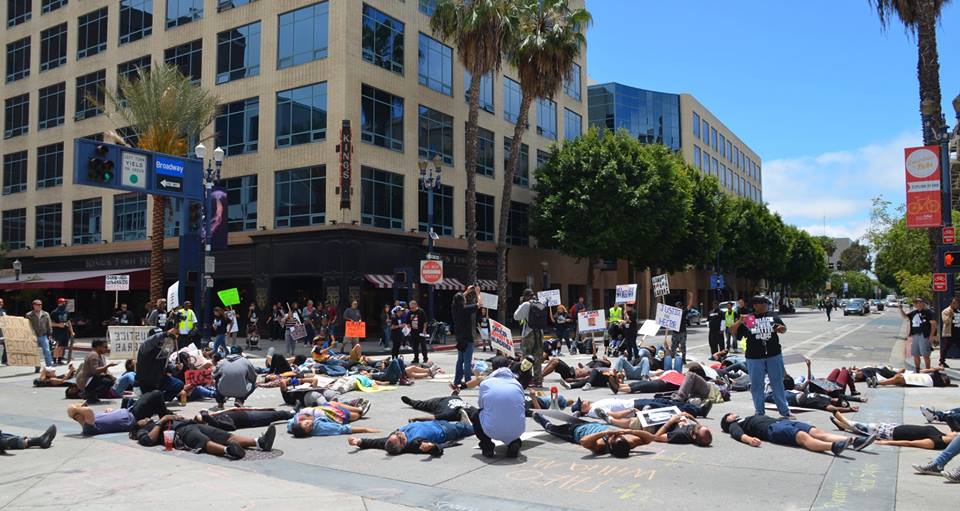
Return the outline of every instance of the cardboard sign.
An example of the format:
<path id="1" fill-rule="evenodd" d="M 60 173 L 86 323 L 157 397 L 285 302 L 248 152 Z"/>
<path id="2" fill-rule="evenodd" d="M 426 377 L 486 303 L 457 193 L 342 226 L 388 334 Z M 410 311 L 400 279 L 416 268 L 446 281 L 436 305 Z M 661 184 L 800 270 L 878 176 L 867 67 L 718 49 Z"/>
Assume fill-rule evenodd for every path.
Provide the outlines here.
<path id="1" fill-rule="evenodd" d="M 240 300 L 238 290 L 237 288 L 233 288 L 225 290 L 219 291 L 218 290 L 217 294 L 224 306 L 238 305 L 241 303 Z"/>
<path id="2" fill-rule="evenodd" d="M 0 328 L 3 332 L 8 365 L 13 366 L 39 367 L 45 365 L 32 327 L 26 318 L 6 315 L 0 317 Z"/>
<path id="3" fill-rule="evenodd" d="M 511 330 L 493 319 L 489 319 L 490 327 L 489 339 L 492 347 L 511 357 L 515 356 L 514 347 Z"/>
<path id="4" fill-rule="evenodd" d="M 668 295 L 670 292 L 670 287 L 667 273 L 662 275 L 654 276 L 652 279 L 652 283 L 655 297 L 659 298 Z"/>
<path id="5" fill-rule="evenodd" d="M 345 338 L 355 338 L 364 339 L 366 336 L 366 326 L 365 322 L 361 321 L 345 321 Z"/>
<path id="6" fill-rule="evenodd" d="M 644 322 L 638 332 L 642 336 L 648 337 L 657 335 L 661 326 L 654 320 L 647 319 Z"/>
<path id="7" fill-rule="evenodd" d="M 679 331 L 680 329 L 683 313 L 682 309 L 666 305 L 662 303 L 658 303 L 656 313 L 656 324 L 673 331 Z"/>
<path id="8" fill-rule="evenodd" d="M 605 315 L 605 311 L 601 310 L 596 310 L 592 311 L 584 311 L 578 313 L 578 328 L 579 332 L 606 331 L 607 328 Z"/>
<path id="9" fill-rule="evenodd" d="M 170 311 L 175 309 L 180 306 L 179 297 L 179 280 L 169 287 L 166 294 L 167 298 L 167 310 Z"/>
<path id="10" fill-rule="evenodd" d="M 560 290 L 548 290 L 544 291 L 541 291 L 537 293 L 538 298 L 540 302 L 548 306 L 557 306 L 561 304 L 561 297 Z"/>
<path id="11" fill-rule="evenodd" d="M 481 292 L 479 296 L 481 306 L 487 309 L 492 310 L 497 310 L 498 306 L 498 295 L 482 292 Z"/>
<path id="12" fill-rule="evenodd" d="M 615 303 L 619 304 L 624 303 L 636 303 L 637 284 L 616 285 L 616 292 Z"/>
<path id="13" fill-rule="evenodd" d="M 658 426 L 664 424 L 670 420 L 670 418 L 681 413 L 678 407 L 673 406 L 671 407 L 643 410 L 638 410 L 637 415 L 643 427 Z"/>
<path id="14" fill-rule="evenodd" d="M 940 148 L 936 146 L 923 146 L 905 149 L 906 215 L 906 223 L 908 228 L 918 228 L 937 227 L 941 225 L 941 200 L 940 196 L 941 182 L 941 175 Z"/>
<path id="15" fill-rule="evenodd" d="M 112 359 L 119 359 L 136 358 L 140 345 L 149 337 L 149 333 L 152 327 L 146 326 L 108 326 L 107 334 L 111 352 L 110 355 Z"/>
<path id="16" fill-rule="evenodd" d="M 185 371 L 185 382 L 187 385 L 198 386 L 212 386 L 214 383 L 212 376 L 212 369 L 207 369 L 203 370 L 189 370 Z"/>
<path id="17" fill-rule="evenodd" d="M 105 291 L 128 291 L 130 284 L 130 275 L 107 275 L 105 278 Z"/>

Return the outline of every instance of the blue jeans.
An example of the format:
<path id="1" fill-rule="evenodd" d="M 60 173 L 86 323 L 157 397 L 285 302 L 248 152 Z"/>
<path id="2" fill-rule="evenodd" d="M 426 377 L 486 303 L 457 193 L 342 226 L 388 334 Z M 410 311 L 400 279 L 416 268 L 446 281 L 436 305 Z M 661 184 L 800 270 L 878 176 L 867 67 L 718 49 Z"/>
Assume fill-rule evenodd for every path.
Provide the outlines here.
<path id="1" fill-rule="evenodd" d="M 613 369 L 624 372 L 627 379 L 635 380 L 639 380 L 648 376 L 650 371 L 650 361 L 648 357 L 642 357 L 638 365 L 636 366 L 632 365 L 626 358 L 621 356 L 613 363 Z"/>
<path id="2" fill-rule="evenodd" d="M 207 387 L 201 386 L 196 386 L 192 391 L 188 399 L 195 400 L 213 398 L 215 394 L 215 390 Z"/>
<path id="3" fill-rule="evenodd" d="M 663 370 L 665 371 L 670 369 L 674 369 L 678 372 L 682 372 L 682 368 L 683 364 L 681 357 L 671 356 L 670 352 L 666 352 L 664 356 L 663 363 Z"/>
<path id="4" fill-rule="evenodd" d="M 133 387 L 135 379 L 136 373 L 134 372 L 125 372 L 121 377 L 117 379 L 112 389 L 115 394 L 121 397 L 123 393 Z"/>
<path id="5" fill-rule="evenodd" d="M 41 349 L 43 354 L 45 365 L 47 367 L 53 366 L 53 361 L 48 336 L 42 335 L 37 337 L 37 341 L 38 345 Z"/>
<path id="6" fill-rule="evenodd" d="M 437 422 L 444 432 L 445 437 L 444 442 L 454 442 L 466 437 L 474 435 L 474 428 L 472 424 L 460 422 L 451 422 L 439 420 Z"/>
<path id="7" fill-rule="evenodd" d="M 161 380 L 160 389 L 163 393 L 164 401 L 170 401 L 176 398 L 184 386 L 184 382 L 176 378 L 167 375 Z"/>
<path id="8" fill-rule="evenodd" d="M 458 385 L 470 380 L 472 373 L 472 357 L 474 349 L 474 345 L 472 341 L 469 341 L 464 350 L 458 350 L 458 354 L 455 372 L 454 385 Z"/>
<path id="9" fill-rule="evenodd" d="M 402 359 L 396 358 L 391 361 L 384 372 L 383 375 L 384 380 L 380 381 L 386 381 L 391 384 L 397 384 L 401 378 L 405 378 L 405 367 Z"/>
<path id="10" fill-rule="evenodd" d="M 765 376 L 769 377 L 773 397 L 781 416 L 790 416 L 790 410 L 786 400 L 784 384 L 784 370 L 782 353 L 765 358 L 747 358 L 746 362 L 750 379 L 750 388 L 756 415 L 765 415 Z"/>
<path id="11" fill-rule="evenodd" d="M 380 343 L 380 346 L 385 347 L 392 345 L 391 336 L 391 329 L 388 327 L 382 329 L 382 335 Z"/>
<path id="12" fill-rule="evenodd" d="M 225 337 L 225 335 L 221 334 L 215 337 L 213 349 L 215 353 L 220 352 L 226 354 L 227 352 Z M 222 352 L 220 351 L 222 347 Z"/>
<path id="13" fill-rule="evenodd" d="M 935 464 L 942 467 L 947 465 L 950 461 L 960 453 L 960 436 L 956 436 L 934 461 Z"/>

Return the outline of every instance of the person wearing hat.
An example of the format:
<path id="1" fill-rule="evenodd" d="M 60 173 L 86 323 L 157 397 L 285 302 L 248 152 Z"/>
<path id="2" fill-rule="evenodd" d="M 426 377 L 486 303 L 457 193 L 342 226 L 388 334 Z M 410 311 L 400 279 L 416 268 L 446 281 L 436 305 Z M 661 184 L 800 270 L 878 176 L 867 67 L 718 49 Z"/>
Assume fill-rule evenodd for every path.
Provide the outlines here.
<path id="1" fill-rule="evenodd" d="M 514 319 L 521 322 L 523 326 L 521 336 L 523 353 L 533 357 L 533 367 L 534 375 L 533 385 L 538 386 L 542 384 L 543 340 L 543 330 L 546 326 L 547 318 L 549 314 L 547 306 L 539 301 L 532 289 L 526 288 L 522 294 L 522 302 L 514 313 Z"/>
<path id="2" fill-rule="evenodd" d="M 155 390 L 163 390 L 165 398 L 169 400 L 177 396 L 185 384 L 180 380 L 168 375 L 167 353 L 164 349 L 164 344 L 167 337 L 176 338 L 178 332 L 177 328 L 171 328 L 166 331 L 160 328 L 153 328 L 146 339 L 140 346 L 137 352 L 135 382 L 143 394 Z"/>
<path id="3" fill-rule="evenodd" d="M 756 415 L 765 415 L 765 393 L 766 377 L 769 377 L 772 396 L 782 417 L 791 417 L 784 386 L 784 365 L 779 335 L 786 332 L 786 326 L 780 317 L 775 313 L 768 311 L 769 303 L 766 297 L 757 295 L 750 300 L 755 312 L 751 315 L 742 315 L 733 327 L 737 339 L 746 338 L 745 358 L 750 379 L 750 388 Z"/>
<path id="4" fill-rule="evenodd" d="M 57 307 L 50 313 L 52 330 L 52 337 L 55 342 L 55 346 L 53 350 L 53 359 L 55 364 L 62 366 L 65 362 L 63 358 L 68 344 L 73 336 L 73 331 L 72 326 L 69 321 L 69 314 L 66 307 L 66 299 L 61 297 L 57 299 Z"/>
<path id="5" fill-rule="evenodd" d="M 910 321 L 910 327 L 909 334 L 911 342 L 911 353 L 913 357 L 915 370 L 920 371 L 920 359 L 923 358 L 926 370 L 931 368 L 931 354 L 932 350 L 931 337 L 936 337 L 937 331 L 937 321 L 934 312 L 927 308 L 923 298 L 919 296 L 915 299 L 914 310 L 906 314 L 901 303 L 899 310 L 901 316 Z"/>

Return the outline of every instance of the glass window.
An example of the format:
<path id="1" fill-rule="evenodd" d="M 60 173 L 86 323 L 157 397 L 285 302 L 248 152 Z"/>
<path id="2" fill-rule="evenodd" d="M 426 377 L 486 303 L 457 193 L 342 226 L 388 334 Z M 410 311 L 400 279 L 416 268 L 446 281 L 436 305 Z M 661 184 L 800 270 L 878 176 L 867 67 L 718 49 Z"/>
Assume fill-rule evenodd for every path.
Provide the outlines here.
<path id="1" fill-rule="evenodd" d="M 518 119 L 522 96 L 522 92 L 519 83 L 505 76 L 504 77 L 504 118 L 508 121 L 515 124 Z"/>
<path id="2" fill-rule="evenodd" d="M 710 145 L 710 141 L 709 137 L 710 131 L 710 126 L 708 122 L 704 119 L 702 122 L 702 140 L 707 147 L 711 146 Z"/>
<path id="3" fill-rule="evenodd" d="M 735 167 L 739 169 L 740 167 L 740 155 L 739 148 L 735 146 L 734 147 L 734 160 L 733 160 Z"/>
<path id="4" fill-rule="evenodd" d="M 443 162 L 449 165 L 453 165 L 453 117 L 421 105 L 418 112 L 419 152 L 419 157 L 428 160 L 439 154 L 442 158 Z"/>
<path id="5" fill-rule="evenodd" d="M 538 149 L 536 153 L 536 169 L 540 169 L 542 167 L 546 164 L 550 157 L 550 153 L 546 151 Z"/>
<path id="6" fill-rule="evenodd" d="M 143 192 L 114 195 L 114 216 L 113 241 L 126 241 L 146 239 L 146 209 L 147 197 Z"/>
<path id="7" fill-rule="evenodd" d="M 719 169 L 718 160 L 715 158 L 711 158 L 711 165 L 712 173 L 714 176 L 718 176 Z"/>
<path id="8" fill-rule="evenodd" d="M 714 151 L 717 151 L 717 136 L 718 134 L 716 128 L 711 128 L 711 146 Z"/>
<path id="9" fill-rule="evenodd" d="M 49 128 L 63 124 L 65 116 L 65 84 L 64 82 L 39 89 L 39 101 L 38 130 Z"/>
<path id="10" fill-rule="evenodd" d="M 278 70 L 325 58 L 328 52 L 328 2 L 324 1 L 279 15 L 278 50 Z"/>
<path id="11" fill-rule="evenodd" d="M 216 145 L 222 148 L 227 156 L 256 152 L 258 148 L 259 110 L 259 97 L 246 99 L 222 105 L 219 113 L 215 119 L 215 135 Z"/>
<path id="12" fill-rule="evenodd" d="M 477 126 L 477 148 L 476 171 L 478 175 L 493 177 L 495 173 L 495 156 L 494 152 L 495 140 L 495 136 L 493 132 Z"/>
<path id="13" fill-rule="evenodd" d="M 148 55 L 119 64 L 117 72 L 118 76 L 117 95 L 123 100 L 123 95 L 119 88 L 119 78 L 122 77 L 132 82 L 139 79 L 139 70 L 143 69 L 144 72 L 150 71 L 151 65 L 151 60 L 149 55 Z"/>
<path id="14" fill-rule="evenodd" d="M 29 36 L 6 45 L 6 82 L 12 82 L 29 76 L 30 70 L 30 50 L 31 42 Z"/>
<path id="15" fill-rule="evenodd" d="M 434 209 L 433 228 L 435 233 L 445 236 L 453 236 L 453 187 L 448 185 L 441 185 L 433 194 Z M 429 193 L 421 187 L 419 191 L 419 217 L 418 228 L 420 232 L 428 232 L 428 203 Z"/>
<path id="16" fill-rule="evenodd" d="M 452 48 L 420 32 L 418 53 L 419 59 L 419 83 L 444 94 L 452 96 Z"/>
<path id="17" fill-rule="evenodd" d="M 36 207 L 35 244 L 36 247 L 55 247 L 61 245 L 62 235 L 62 203 L 56 203 L 54 204 L 41 205 Z"/>
<path id="18" fill-rule="evenodd" d="M 529 186 L 529 150 L 527 144 L 521 143 L 521 146 L 516 169 L 513 179 L 513 183 L 524 187 Z M 513 139 L 509 137 L 504 137 L 504 167 L 506 170 Z"/>
<path id="19" fill-rule="evenodd" d="M 404 23 L 364 3 L 363 8 L 362 31 L 362 59 L 388 70 L 401 74 L 403 73 L 404 42 Z"/>
<path id="20" fill-rule="evenodd" d="M 493 84 L 492 75 L 488 74 L 481 77 L 479 89 L 479 109 L 484 110 L 490 113 L 494 113 Z M 469 105 L 469 89 L 472 83 L 472 78 L 470 72 L 465 69 L 464 74 L 465 93 L 464 91 L 465 100 Z"/>
<path id="21" fill-rule="evenodd" d="M 314 142 L 324 140 L 327 134 L 327 82 L 323 82 L 302 87 L 277 92 L 276 137 L 276 147 L 284 147 Z"/>
<path id="22" fill-rule="evenodd" d="M 724 135 L 720 133 L 719 138 L 719 149 L 721 157 L 726 158 L 726 140 Z"/>
<path id="23" fill-rule="evenodd" d="M 0 241 L 10 249 L 20 249 L 26 247 L 26 208 L 21 208 L 3 211 L 2 218 L 2 229 L 0 229 Z"/>
<path id="24" fill-rule="evenodd" d="M 727 143 L 727 147 L 726 156 L 728 160 L 732 162 L 733 156 L 733 148 L 732 143 L 728 138 Z"/>
<path id="25" fill-rule="evenodd" d="M 7 0 L 7 26 L 12 27 L 30 20 L 32 15 L 32 4 L 31 0 Z"/>
<path id="26" fill-rule="evenodd" d="M 120 0 L 120 29 L 119 44 L 127 43 L 139 40 L 152 34 L 153 0 Z"/>
<path id="27" fill-rule="evenodd" d="M 228 228 L 230 232 L 248 231 L 257 230 L 257 198 L 258 176 L 257 174 L 222 180 L 220 183 L 228 193 Z"/>
<path id="28" fill-rule="evenodd" d="M 217 38 L 217 68 L 216 83 L 221 84 L 230 81 L 259 75 L 260 67 L 261 23 L 259 21 L 218 33 Z"/>
<path id="29" fill-rule="evenodd" d="M 555 140 L 557 136 L 557 128 L 556 103 L 549 99 L 539 97 L 536 101 L 537 123 L 537 133 L 542 136 Z"/>
<path id="30" fill-rule="evenodd" d="M 43 71 L 55 68 L 66 63 L 67 41 L 67 23 L 63 23 L 42 31 L 41 30 L 40 37 L 41 48 L 40 53 L 40 70 Z"/>
<path id="31" fill-rule="evenodd" d="M 582 134 L 582 117 L 578 114 L 566 108 L 564 110 L 564 122 L 565 140 L 572 140 L 578 137 Z"/>
<path id="32" fill-rule="evenodd" d="M 73 217 L 72 244 L 88 244 L 99 243 L 101 240 L 101 224 L 102 206 L 100 198 L 91 198 L 93 199 L 77 200 L 73 201 Z"/>
<path id="33" fill-rule="evenodd" d="M 436 8 L 436 0 L 419 0 L 419 11 L 429 16 L 432 16 Z"/>
<path id="34" fill-rule="evenodd" d="M 725 176 L 728 172 L 728 168 L 723 164 L 722 163 L 719 165 L 720 169 L 720 174 Z M 731 172 L 732 174 L 732 170 L 731 168 Z"/>
<path id="35" fill-rule="evenodd" d="M 4 138 L 6 139 L 24 134 L 29 131 L 29 93 L 5 99 L 4 122 Z"/>
<path id="36" fill-rule="evenodd" d="M 400 97 L 364 84 L 361 91 L 361 140 L 368 143 L 397 151 L 403 151 L 403 132 L 404 100 Z"/>
<path id="37" fill-rule="evenodd" d="M 693 116 L 692 123 L 693 134 L 696 139 L 700 139 L 700 117 L 698 113 L 694 112 L 693 111 L 692 116 Z"/>
<path id="38" fill-rule="evenodd" d="M 199 84 L 202 76 L 202 40 L 198 39 L 175 47 L 169 48 L 164 51 L 164 58 L 166 63 L 176 65 L 182 74 L 190 78 L 193 83 Z"/>
<path id="39" fill-rule="evenodd" d="M 101 70 L 96 72 L 81 76 L 76 79 L 75 120 L 81 120 L 96 116 L 103 113 L 105 78 L 105 70 Z"/>
<path id="40" fill-rule="evenodd" d="M 529 246 L 529 232 L 528 228 L 529 214 L 529 206 L 528 204 L 511 201 L 510 206 L 506 239 L 508 244 L 518 246 Z"/>
<path id="41" fill-rule="evenodd" d="M 43 146 L 37 148 L 37 189 L 49 188 L 62 185 L 63 180 L 64 146 L 63 142 L 59 142 L 54 144 Z"/>
<path id="42" fill-rule="evenodd" d="M 495 200 L 493 196 L 480 193 L 476 193 L 476 220 L 477 224 L 476 229 L 476 236 L 478 241 L 493 241 L 495 234 L 495 222 L 494 218 L 495 204 Z"/>
<path id="43" fill-rule="evenodd" d="M 693 150 L 693 163 L 698 169 L 702 169 L 701 164 L 701 151 L 699 146 L 694 145 Z"/>
<path id="44" fill-rule="evenodd" d="M 203 0 L 166 0 L 166 25 L 167 29 L 189 23 L 202 18 L 204 11 Z"/>
<path id="45" fill-rule="evenodd" d="M 362 224 L 382 228 L 403 230 L 403 175 L 364 166 L 361 170 L 361 186 L 362 192 L 361 207 L 362 211 L 361 218 Z"/>
<path id="46" fill-rule="evenodd" d="M 577 101 L 581 101 L 581 65 L 574 63 L 570 75 L 564 79 L 563 86 L 564 93 Z"/>
<path id="47" fill-rule="evenodd" d="M 275 172 L 275 227 L 292 227 L 323 224 L 325 220 L 326 178 L 324 165 L 319 165 Z"/>
<path id="48" fill-rule="evenodd" d="M 41 13 L 44 14 L 58 9 L 63 6 L 67 5 L 68 0 L 42 0 L 41 5 Z"/>
<path id="49" fill-rule="evenodd" d="M 6 195 L 14 193 L 26 191 L 27 187 L 27 151 L 19 151 L 4 155 L 3 162 L 3 169 L 2 194 Z"/>
<path id="50" fill-rule="evenodd" d="M 218 5 L 217 9 L 219 13 L 220 12 L 251 3 L 257 0 L 218 0 Z"/>
<path id="51" fill-rule="evenodd" d="M 78 47 L 77 60 L 94 55 L 106 50 L 107 46 L 107 34 L 108 8 L 105 7 L 78 17 Z"/>

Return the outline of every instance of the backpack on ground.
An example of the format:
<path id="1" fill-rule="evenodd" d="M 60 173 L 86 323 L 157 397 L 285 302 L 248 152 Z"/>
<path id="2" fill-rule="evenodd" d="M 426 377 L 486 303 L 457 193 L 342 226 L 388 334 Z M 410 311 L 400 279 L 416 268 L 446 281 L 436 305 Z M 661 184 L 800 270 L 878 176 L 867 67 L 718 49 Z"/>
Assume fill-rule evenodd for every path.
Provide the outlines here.
<path id="1" fill-rule="evenodd" d="M 546 305 L 534 299 L 529 302 L 529 306 L 527 323 L 528 327 L 534 330 L 543 330 L 547 328 L 549 314 Z"/>

